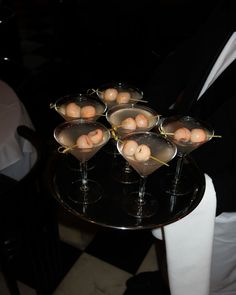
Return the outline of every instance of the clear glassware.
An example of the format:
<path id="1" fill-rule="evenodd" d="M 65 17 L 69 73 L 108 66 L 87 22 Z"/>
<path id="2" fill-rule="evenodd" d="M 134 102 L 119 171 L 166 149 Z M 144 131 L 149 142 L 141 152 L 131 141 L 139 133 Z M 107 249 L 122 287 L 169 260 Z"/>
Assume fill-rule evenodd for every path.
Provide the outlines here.
<path id="1" fill-rule="evenodd" d="M 89 89 L 88 92 L 92 94 L 92 93 L 97 95 L 97 96 L 102 102 L 106 104 L 108 109 L 109 109 L 119 104 L 125 104 L 130 103 L 134 104 L 140 102 L 148 102 L 143 100 L 143 93 L 141 90 L 134 86 L 127 83 L 119 82 L 110 82 L 112 83 L 107 83 L 102 85 L 96 89 Z"/>
<path id="2" fill-rule="evenodd" d="M 160 125 L 160 132 L 177 146 L 177 155 L 176 159 L 177 161 L 175 169 L 174 174 L 169 174 L 166 178 L 162 183 L 163 188 L 167 194 L 178 196 L 179 195 L 184 195 L 191 192 L 194 188 L 192 182 L 188 177 L 187 173 L 184 173 L 183 168 L 184 160 L 187 155 L 210 140 L 211 140 L 214 135 L 214 131 L 207 123 L 192 117 L 188 116 L 171 116 L 163 119 Z"/>
<path id="3" fill-rule="evenodd" d="M 159 115 L 156 110 L 153 109 L 144 105 L 134 104 L 119 104 L 109 109 L 106 113 L 106 118 L 112 128 L 113 136 L 117 139 L 121 139 L 129 133 L 134 132 L 149 131 L 157 125 L 159 120 Z M 125 161 L 125 165 L 122 161 L 116 161 L 117 157 L 116 156 L 117 147 L 114 139 L 113 140 L 115 144 L 114 147 L 114 159 L 113 164 L 116 163 L 113 170 L 113 175 L 116 180 L 121 183 L 128 184 L 134 183 L 139 180 L 139 176 L 133 169 L 130 165 L 128 161 Z"/>
<path id="4" fill-rule="evenodd" d="M 169 140 L 155 132 L 135 132 L 127 135 L 120 140 L 117 141 L 117 148 L 119 152 L 139 174 L 140 178 L 139 190 L 131 193 L 125 198 L 124 205 L 125 211 L 130 215 L 139 219 L 153 216 L 156 212 L 158 207 L 158 200 L 157 196 L 154 196 L 146 191 L 146 183 L 148 175 L 149 175 L 158 169 L 163 165 L 167 165 L 168 162 L 175 157 L 177 150 L 176 146 Z"/>
<path id="5" fill-rule="evenodd" d="M 60 151 L 64 153 L 69 153 L 75 157 L 81 164 L 81 169 L 82 169 L 80 178 L 72 182 L 70 189 L 68 193 L 69 198 L 76 203 L 88 204 L 96 202 L 102 197 L 102 189 L 100 185 L 95 180 L 88 179 L 87 162 L 107 143 L 110 138 L 110 131 L 102 124 L 98 122 L 94 121 L 86 121 L 82 119 L 67 121 L 57 126 L 54 131 L 54 137 L 61 146 Z"/>
<path id="6" fill-rule="evenodd" d="M 72 94 L 64 96 L 58 99 L 55 103 L 56 104 L 51 104 L 50 107 L 55 109 L 66 121 L 69 121 L 75 119 L 83 119 L 89 121 L 95 121 L 99 119 L 101 115 L 102 115 L 106 112 L 107 108 L 106 104 L 105 104 L 100 100 L 95 97 L 88 95 L 89 94 L 75 93 L 77 94 Z"/>
<path id="7" fill-rule="evenodd" d="M 83 119 L 87 121 L 94 121 L 98 120 L 101 116 L 105 114 L 107 107 L 100 99 L 91 96 L 87 94 L 79 93 L 76 93 L 67 95 L 58 98 L 55 103 L 50 105 L 50 107 L 55 109 L 58 114 L 65 120 L 68 121 L 76 119 Z M 67 163 L 71 170 L 75 170 L 75 174 L 79 169 L 81 172 L 81 163 L 78 165 L 74 158 L 69 154 L 66 159 Z M 95 166 L 94 161 L 90 161 L 88 166 L 88 170 L 92 170 Z"/>

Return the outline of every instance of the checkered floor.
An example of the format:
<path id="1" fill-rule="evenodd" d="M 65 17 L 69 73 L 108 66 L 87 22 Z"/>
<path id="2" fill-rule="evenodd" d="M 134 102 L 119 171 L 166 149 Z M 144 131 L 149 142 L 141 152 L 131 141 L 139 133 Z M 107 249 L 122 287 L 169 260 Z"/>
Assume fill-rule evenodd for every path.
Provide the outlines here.
<path id="1" fill-rule="evenodd" d="M 94 295 L 107 294 L 119 295 L 123 294 L 126 288 L 126 281 L 135 274 L 146 271 L 154 271 L 158 269 L 157 261 L 153 237 L 149 231 L 131 231 L 113 230 L 99 227 L 76 220 L 68 212 L 64 212 L 63 221 L 59 224 L 62 251 L 63 255 L 62 259 L 67 260 L 66 263 L 65 275 L 57 287 L 55 285 L 54 295 L 80 294 L 85 295 Z M 32 286 L 31 282 L 27 283 L 28 277 L 18 282 L 22 294 L 27 295 L 35 295 L 36 293 Z M 2 295 L 10 295 L 1 276 L 0 277 L 0 287 Z"/>
<path id="2" fill-rule="evenodd" d="M 30 73 L 30 80 L 28 89 L 23 92 L 21 98 L 26 105 L 37 129 L 50 141 L 53 133 L 53 129 L 61 119 L 49 107 L 49 102 L 54 102 L 55 98 L 102 82 L 109 82 L 111 78 L 115 80 L 117 70 L 110 68 L 110 72 L 100 71 L 102 62 L 94 61 L 96 50 L 102 50 L 98 47 L 88 52 L 82 51 L 82 57 L 74 62 L 65 55 L 71 53 L 59 41 L 56 37 L 58 27 L 53 27 L 51 18 L 54 14 L 43 5 L 44 1 L 32 1 L 38 4 L 38 7 L 18 1 L 16 5 L 23 61 L 24 66 Z M 64 277 L 54 291 L 53 295 L 71 295 L 75 294 L 88 295 L 96 295 L 105 294 L 120 295 L 124 293 L 126 280 L 135 274 L 146 271 L 153 271 L 158 269 L 153 237 L 150 231 L 131 231 L 113 230 L 96 226 L 92 224 L 86 224 L 74 219 L 68 212 L 63 212 L 63 218 L 59 220 L 59 226 L 63 257 L 67 260 Z M 19 281 L 19 286 L 22 294 L 27 295 L 37 294 L 25 277 L 24 281 Z M 9 295 L 8 290 L 0 272 L 0 285 L 1 295 Z M 82 58 L 92 55 L 89 63 L 81 62 Z M 123 80 L 128 77 L 127 71 L 123 71 Z M 66 43 L 67 48 L 74 45 Z M 89 45 L 94 46 L 91 39 Z M 103 56 L 109 53 L 106 51 Z"/>
<path id="3" fill-rule="evenodd" d="M 149 231 L 130 231 L 114 230 L 90 226 L 90 230 L 89 235 L 87 230 L 81 231 L 77 235 L 78 242 L 81 242 L 76 244 L 82 249 L 79 257 L 69 272 L 62 281 L 58 288 L 56 289 L 55 294 L 77 294 L 78 290 L 81 290 L 81 294 L 124 294 L 126 280 L 135 274 L 145 271 L 153 271 L 158 269 L 153 237 Z M 60 231 L 65 241 L 71 243 L 68 239 L 74 236 L 71 231 L 71 227 L 60 226 Z M 69 289 L 70 291 L 66 293 Z"/>

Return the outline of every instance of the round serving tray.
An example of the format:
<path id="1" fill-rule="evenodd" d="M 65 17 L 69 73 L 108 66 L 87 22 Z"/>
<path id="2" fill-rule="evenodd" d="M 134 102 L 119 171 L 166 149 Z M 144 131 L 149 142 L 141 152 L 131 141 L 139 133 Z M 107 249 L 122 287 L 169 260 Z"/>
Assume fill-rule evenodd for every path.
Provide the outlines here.
<path id="1" fill-rule="evenodd" d="M 167 196 L 161 189 L 161 180 L 175 168 L 175 158 L 169 163 L 170 167 L 162 167 L 147 178 L 147 190 L 156 196 L 158 203 L 158 208 L 155 215 L 151 217 L 142 219 L 129 216 L 126 212 L 123 206 L 124 201 L 130 191 L 138 189 L 138 184 L 123 184 L 119 183 L 113 178 L 113 174 L 115 167 L 115 163 L 123 161 L 122 156 L 108 154 L 104 150 L 100 150 L 95 157 L 87 163 L 91 168 L 88 172 L 88 178 L 95 180 L 100 183 L 103 189 L 103 194 L 101 199 L 95 203 L 87 205 L 75 203 L 69 198 L 68 193 L 71 183 L 80 177 L 79 162 L 69 154 L 61 154 L 55 150 L 49 160 L 45 175 L 45 180 L 50 192 L 59 203 L 69 212 L 85 221 L 106 227 L 127 230 L 152 229 L 166 225 L 176 221 L 184 217 L 197 207 L 201 200 L 205 190 L 205 177 L 191 157 L 186 157 L 184 165 L 185 172 L 191 178 L 193 189 L 191 193 L 183 196 Z"/>

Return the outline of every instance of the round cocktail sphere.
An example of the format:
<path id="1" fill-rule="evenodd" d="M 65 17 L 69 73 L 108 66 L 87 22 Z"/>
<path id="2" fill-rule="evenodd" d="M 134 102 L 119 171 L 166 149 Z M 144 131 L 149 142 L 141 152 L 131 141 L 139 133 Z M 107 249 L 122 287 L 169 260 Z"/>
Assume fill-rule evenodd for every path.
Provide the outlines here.
<path id="1" fill-rule="evenodd" d="M 55 108 L 58 113 L 67 121 L 77 119 L 82 119 L 90 121 L 94 121 L 98 119 L 102 114 L 104 114 L 107 108 L 106 104 L 105 104 L 100 100 L 87 94 L 74 94 L 70 95 L 64 96 L 57 100 L 55 104 Z"/>
<path id="2" fill-rule="evenodd" d="M 147 177 L 163 165 L 167 165 L 167 163 L 175 157 L 177 150 L 176 146 L 170 141 L 164 138 L 164 137 L 153 132 L 135 132 L 127 135 L 117 142 L 117 148 L 120 153 L 137 172 L 140 176 L 140 185 L 139 190 L 132 193 L 125 199 L 124 204 L 125 209 L 129 215 L 139 218 L 150 217 L 156 213 L 158 206 L 158 201 L 156 196 L 153 196 L 145 191 L 146 189 L 145 185 Z"/>
<path id="3" fill-rule="evenodd" d="M 54 131 L 54 136 L 57 141 L 61 146 L 62 152 L 66 153 L 67 152 L 74 156 L 81 164 L 81 178 L 75 181 L 71 184 L 71 188 L 68 192 L 68 195 L 71 200 L 77 203 L 88 204 L 93 203 L 99 200 L 102 196 L 102 189 L 99 184 L 95 181 L 87 178 L 87 162 L 107 143 L 110 138 L 110 133 L 108 129 L 102 124 L 98 122 L 92 121 L 86 121 L 82 119 L 77 119 L 79 120 L 74 120 L 65 122 L 57 126 Z"/>
<path id="4" fill-rule="evenodd" d="M 98 88 L 96 92 L 99 98 L 106 104 L 108 108 L 110 108 L 118 104 L 136 103 L 141 100 L 142 100 L 143 96 L 143 92 L 135 86 L 120 82 L 115 82 L 113 83 L 109 83 L 102 85 Z"/>

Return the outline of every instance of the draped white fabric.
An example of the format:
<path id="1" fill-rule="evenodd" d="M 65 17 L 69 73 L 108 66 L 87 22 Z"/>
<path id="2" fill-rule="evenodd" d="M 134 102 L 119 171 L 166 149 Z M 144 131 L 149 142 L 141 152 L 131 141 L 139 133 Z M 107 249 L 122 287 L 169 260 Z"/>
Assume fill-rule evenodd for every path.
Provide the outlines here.
<path id="1" fill-rule="evenodd" d="M 168 272 L 171 295 L 209 295 L 209 294 L 212 254 L 212 248 L 214 232 L 214 228 L 216 208 L 216 196 L 214 187 L 211 178 L 205 174 L 206 186 L 205 193 L 200 203 L 191 213 L 178 221 L 164 227 L 164 236 L 166 245 L 166 249 Z M 161 229 L 156 229 L 151 232 L 157 238 L 161 238 Z"/>
<path id="2" fill-rule="evenodd" d="M 0 173 L 4 174 L 17 180 L 20 180 L 29 171 L 36 159 L 36 152 L 33 146 L 26 140 L 18 136 L 17 131 L 17 127 L 20 125 L 25 125 L 29 127 L 34 128 L 30 118 L 24 106 L 17 96 L 13 89 L 9 85 L 4 82 L 0 80 Z"/>

